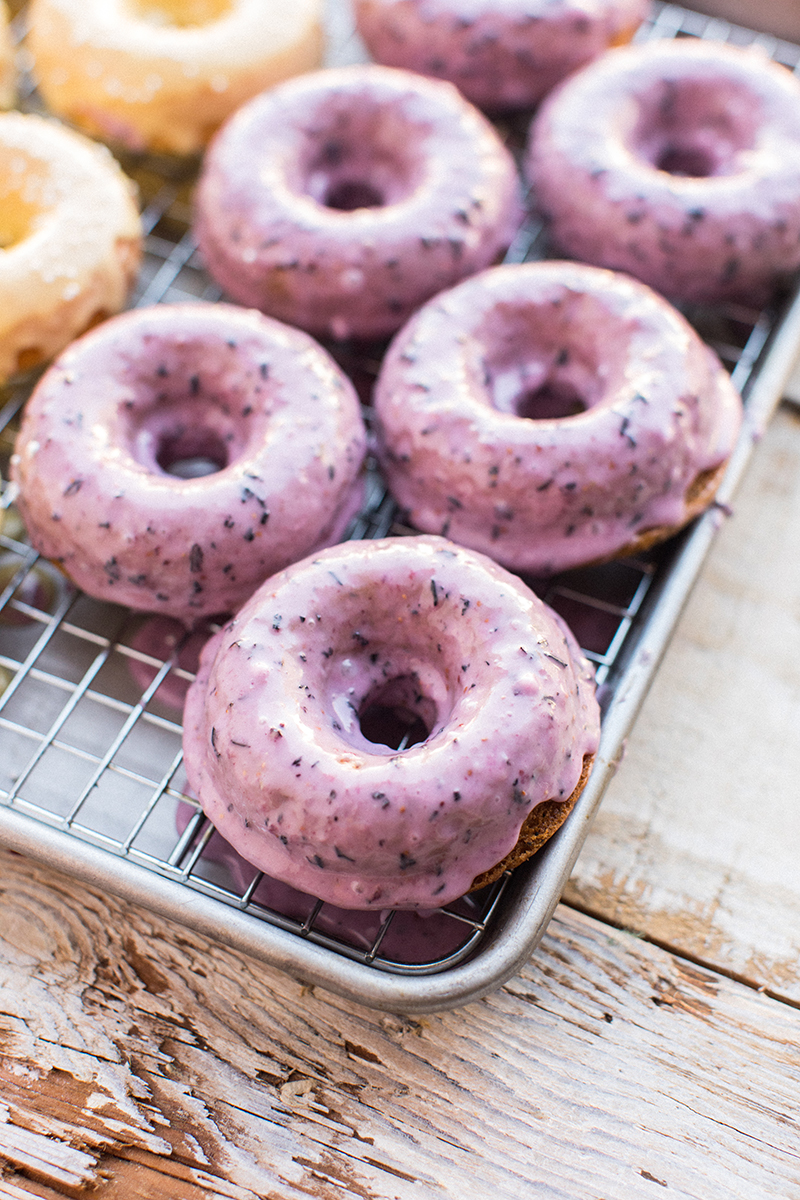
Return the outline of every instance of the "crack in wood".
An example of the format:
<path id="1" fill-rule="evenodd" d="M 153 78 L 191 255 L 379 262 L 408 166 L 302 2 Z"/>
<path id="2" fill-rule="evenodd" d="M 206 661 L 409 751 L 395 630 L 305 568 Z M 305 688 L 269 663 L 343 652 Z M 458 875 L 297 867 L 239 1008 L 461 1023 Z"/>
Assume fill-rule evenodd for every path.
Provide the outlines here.
<path id="1" fill-rule="evenodd" d="M 358 1058 L 366 1062 L 383 1066 L 381 1058 L 371 1050 L 346 1040 L 343 1044 L 348 1055 Z"/>

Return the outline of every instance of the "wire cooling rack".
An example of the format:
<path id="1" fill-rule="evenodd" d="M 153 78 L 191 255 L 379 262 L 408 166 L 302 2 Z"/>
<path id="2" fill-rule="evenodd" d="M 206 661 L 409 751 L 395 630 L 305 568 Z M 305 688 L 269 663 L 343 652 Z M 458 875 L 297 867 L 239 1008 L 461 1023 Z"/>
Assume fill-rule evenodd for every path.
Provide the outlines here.
<path id="1" fill-rule="evenodd" d="M 497 985 L 529 953 L 555 904 L 626 732 L 725 505 L 701 520 L 696 529 L 641 557 L 569 573 L 549 582 L 529 581 L 570 624 L 596 669 L 604 719 L 604 769 L 596 772 L 582 819 L 577 810 L 541 855 L 491 887 L 431 914 L 343 912 L 263 876 L 225 844 L 188 794 L 181 758 L 180 708 L 200 641 L 172 625 L 85 597 L 27 545 L 9 487 L 4 482 L 0 516 L 0 834 L 20 848 L 339 990 L 380 1006 L 422 1010 L 454 1004 Z M 687 314 L 721 357 L 751 408 L 734 475 L 741 473 L 753 435 L 768 419 L 789 369 L 800 326 L 797 304 L 789 298 L 766 312 L 733 305 Z M 221 295 L 204 271 L 190 231 L 190 179 L 171 174 L 172 164 L 125 163 L 142 188 L 145 256 L 134 304 L 218 299 Z M 800 48 L 670 5 L 658 5 L 639 38 L 697 36 L 760 44 L 769 55 L 796 71 Z M 366 504 L 348 532 L 353 538 L 406 533 L 374 465 L 370 467 Z M 0 470 L 5 481 L 19 413 L 30 390 L 30 382 L 5 389 L 0 399 Z M 380 364 L 380 348 L 330 346 L 365 398 Z M 542 230 L 531 220 L 508 253 L 513 262 L 546 255 Z M 333 9 L 338 62 L 360 55 L 339 6 Z M 413 986 L 375 986 L 362 971 L 415 980 Z M 522 125 L 505 129 L 510 144 L 519 144 Z"/>

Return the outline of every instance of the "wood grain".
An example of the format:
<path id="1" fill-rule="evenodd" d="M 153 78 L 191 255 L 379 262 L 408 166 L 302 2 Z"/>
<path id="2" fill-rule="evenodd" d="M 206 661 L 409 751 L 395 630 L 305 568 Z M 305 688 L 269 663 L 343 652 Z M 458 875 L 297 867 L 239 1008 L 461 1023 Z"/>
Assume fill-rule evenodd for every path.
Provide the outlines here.
<path id="1" fill-rule="evenodd" d="M 607 920 L 632 929 L 796 1001 L 800 1000 L 800 821 L 798 766 L 800 762 L 800 413 L 784 405 L 755 453 L 730 521 L 723 528 L 685 612 L 630 739 L 627 754 L 606 795 L 566 893 L 568 899 Z"/>
<path id="2" fill-rule="evenodd" d="M 414 1020 L 382 1015 L 327 995 L 3 850 L 0 854 L 0 1156 L 9 1166 L 4 1182 L 24 1194 L 193 1200 L 199 1196 L 401 1200 L 540 1197 L 624 1198 L 668 1195 L 713 1200 L 800 1195 L 798 1014 L 794 1009 L 563 907 L 529 967 L 494 996 L 453 1012 Z"/>

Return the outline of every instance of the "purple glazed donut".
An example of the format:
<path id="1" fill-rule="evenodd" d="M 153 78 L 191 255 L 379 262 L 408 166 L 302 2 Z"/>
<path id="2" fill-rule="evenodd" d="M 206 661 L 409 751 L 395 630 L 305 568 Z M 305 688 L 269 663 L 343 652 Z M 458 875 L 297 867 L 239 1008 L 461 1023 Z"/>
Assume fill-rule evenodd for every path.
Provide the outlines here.
<path id="1" fill-rule="evenodd" d="M 548 219 L 555 246 L 570 257 L 631 273 L 672 299 L 699 302 L 736 298 L 760 304 L 777 284 L 800 265 L 800 80 L 759 52 L 702 40 L 680 39 L 615 50 L 567 80 L 545 101 L 532 127 L 526 167 L 538 207 Z"/>
<path id="2" fill-rule="evenodd" d="M 384 361 L 375 392 L 382 466 L 391 490 L 416 529 L 444 535 L 487 554 L 509 568 L 539 576 L 641 550 L 676 531 L 711 502 L 741 425 L 742 403 L 722 365 L 678 311 L 649 288 L 627 276 L 580 264 L 554 261 L 496 267 L 429 301 L 395 338 Z"/>
<path id="3" fill-rule="evenodd" d="M 460 896 L 516 847 L 524 821 L 541 806 L 568 810 L 598 747 L 599 717 L 591 669 L 564 623 L 521 582 L 489 560 L 437 537 L 348 542 L 295 565 L 269 581 L 207 645 L 184 711 L 184 753 L 188 780 L 207 814 L 234 849 L 269 876 L 343 908 L 435 908 Z M 383 729 L 385 710 L 402 710 L 414 737 L 398 742 Z"/>
<path id="4" fill-rule="evenodd" d="M 34 545 L 90 595 L 194 623 L 204 616 L 234 611 L 266 577 L 316 548 L 338 541 L 361 500 L 365 433 L 354 388 L 326 352 L 307 335 L 254 312 L 229 306 L 197 303 L 137 309 L 110 320 L 72 345 L 45 374 L 28 403 L 12 461 L 12 477 L 19 489 L 18 505 Z"/>
<path id="5" fill-rule="evenodd" d="M 496 261 L 510 244 L 521 219 L 518 180 L 512 158 L 487 120 L 450 85 L 384 67 L 367 65 L 316 72 L 281 85 L 244 106 L 221 131 L 209 149 L 197 193 L 196 233 L 208 270 L 231 297 L 320 336 L 376 338 L 391 334 L 429 296 Z"/>
<path id="6" fill-rule="evenodd" d="M 649 0 L 355 0 L 356 24 L 373 58 L 382 63 L 449 80 L 473 103 L 490 112 L 532 107 L 564 77 L 603 53 L 607 48 L 628 42 L 649 10 Z"/>

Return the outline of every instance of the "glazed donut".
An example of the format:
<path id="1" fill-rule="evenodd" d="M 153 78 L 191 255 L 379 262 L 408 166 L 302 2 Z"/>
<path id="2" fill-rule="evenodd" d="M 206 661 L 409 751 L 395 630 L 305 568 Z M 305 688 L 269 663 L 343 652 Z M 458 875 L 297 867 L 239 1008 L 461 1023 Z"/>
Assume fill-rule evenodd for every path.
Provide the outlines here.
<path id="1" fill-rule="evenodd" d="M 108 322 L 70 347 L 43 377 L 28 404 L 11 461 L 11 478 L 19 490 L 18 505 L 33 544 L 90 595 L 195 623 L 205 615 L 233 612 L 269 575 L 316 548 L 338 540 L 361 501 L 365 434 L 354 389 L 326 352 L 302 332 L 234 306 L 196 303 L 133 310 Z"/>
<path id="2" fill-rule="evenodd" d="M 140 262 L 142 233 L 132 184 L 122 173 L 108 152 L 85 138 L 40 117 L 12 112 L 0 114 L 0 381 L 51 358 L 81 332 L 123 307 Z"/>
<path id="3" fill-rule="evenodd" d="M 322 52 L 319 0 L 293 0 L 289 4 L 266 3 L 262 0 L 31 0 L 29 44 L 39 88 L 50 110 L 95 136 L 130 150 L 183 155 L 199 153 L 225 118 L 249 98 L 289 76 L 319 66 Z"/>
<path id="4" fill-rule="evenodd" d="M 313 930 L 365 951 L 371 950 L 381 933 L 379 960 L 408 964 L 434 963 L 455 953 L 475 933 L 470 924 L 451 919 L 451 912 L 420 912 L 409 910 L 395 913 L 388 927 L 384 924 L 385 914 L 377 909 L 368 910 L 342 909 L 329 904 L 317 910 L 314 898 L 263 874 L 250 896 L 251 903 L 276 912 L 302 925 L 313 914 Z M 241 897 L 255 880 L 256 869 L 245 860 L 215 831 L 204 845 L 202 860 L 215 866 L 215 880 Z M 484 907 L 480 895 L 465 895 L 458 903 L 457 914 L 468 921 L 481 922 Z M 183 834 L 198 809 L 183 802 L 178 806 L 175 823 L 178 834 Z M 0 671 L 0 695 L 2 691 L 2 671 Z"/>
<path id="5" fill-rule="evenodd" d="M 209 150 L 197 194 L 196 236 L 209 271 L 231 297 L 321 336 L 376 338 L 392 333 L 427 297 L 497 260 L 512 239 L 521 219 L 518 182 L 513 160 L 486 119 L 450 85 L 380 66 L 362 65 L 314 73 L 285 83 L 243 107 L 219 134 Z"/>
<path id="6" fill-rule="evenodd" d="M 775 286 L 800 265 L 800 80 L 756 51 L 700 40 L 680 39 L 615 50 L 571 78 L 547 99 L 532 127 L 526 167 L 540 210 L 546 215 L 556 247 L 571 257 L 631 273 L 673 299 L 704 302 L 733 297 L 760 304 Z"/>
<path id="7" fill-rule="evenodd" d="M 7 5 L 0 0 L 0 109 L 12 108 L 16 94 L 16 80 L 15 51 L 9 27 L 9 15 Z"/>
<path id="8" fill-rule="evenodd" d="M 567 75 L 613 46 L 629 41 L 649 10 L 649 0 L 410 0 L 355 0 L 356 25 L 372 57 L 381 63 L 452 81 L 469 100 L 490 112 L 531 107 Z"/>
<path id="9" fill-rule="evenodd" d="M 434 908 L 455 899 L 514 852 L 524 820 L 541 805 L 566 811 L 598 746 L 599 721 L 590 668 L 566 627 L 523 583 L 488 560 L 438 538 L 394 538 L 344 544 L 297 564 L 264 584 L 231 622 L 207 644 L 184 711 L 184 753 L 188 782 L 223 837 L 266 874 L 343 908 Z"/>
<path id="10" fill-rule="evenodd" d="M 427 304 L 394 340 L 381 369 L 375 393 L 382 467 L 390 488 L 414 528 L 448 535 L 513 569 L 539 576 L 641 550 L 676 531 L 710 503 L 740 428 L 742 403 L 722 366 L 681 315 L 653 291 L 628 277 L 585 265 L 552 261 L 499 267 L 467 281 Z"/>

